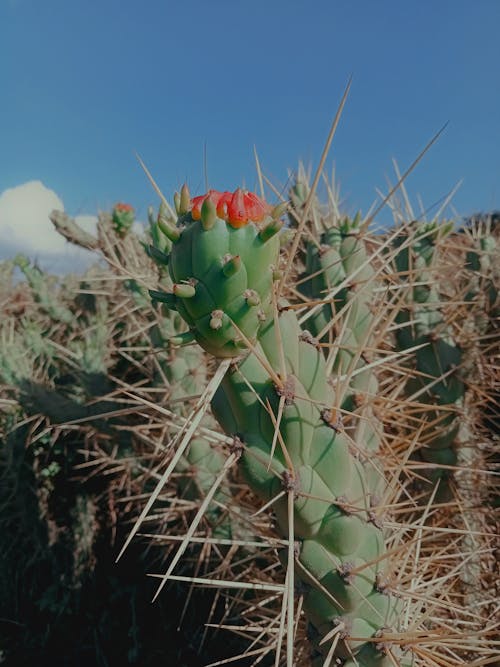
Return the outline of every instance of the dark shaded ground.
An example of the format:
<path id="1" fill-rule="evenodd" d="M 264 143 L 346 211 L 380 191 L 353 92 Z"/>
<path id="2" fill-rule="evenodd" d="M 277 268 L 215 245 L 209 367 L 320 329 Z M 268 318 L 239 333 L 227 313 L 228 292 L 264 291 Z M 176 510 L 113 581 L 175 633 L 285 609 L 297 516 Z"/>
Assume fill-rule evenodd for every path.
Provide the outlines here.
<path id="1" fill-rule="evenodd" d="M 150 603 L 158 583 L 146 574 L 164 571 L 165 566 L 159 562 L 160 555 L 137 541 L 131 545 L 119 563 L 115 563 L 116 556 L 128 533 L 130 517 L 120 516 L 120 506 L 114 506 L 117 514 L 112 520 L 108 507 L 109 479 L 97 476 L 83 483 L 71 475 L 71 467 L 67 460 L 69 447 L 77 448 L 80 444 L 59 439 L 57 446 L 37 454 L 39 444 L 26 446 L 29 436 L 26 426 L 6 432 L 4 439 L 0 439 L 0 664 L 9 667 L 122 667 L 129 664 L 150 667 L 173 665 L 196 667 L 240 653 L 243 647 L 233 634 L 209 631 L 206 645 L 199 651 L 200 642 L 213 600 L 214 590 L 195 589 L 181 627 L 177 630 L 188 589 L 187 585 L 166 587 L 156 602 Z M 55 463 L 59 471 L 45 475 Z M 220 607 L 213 618 L 221 618 L 223 611 Z"/>

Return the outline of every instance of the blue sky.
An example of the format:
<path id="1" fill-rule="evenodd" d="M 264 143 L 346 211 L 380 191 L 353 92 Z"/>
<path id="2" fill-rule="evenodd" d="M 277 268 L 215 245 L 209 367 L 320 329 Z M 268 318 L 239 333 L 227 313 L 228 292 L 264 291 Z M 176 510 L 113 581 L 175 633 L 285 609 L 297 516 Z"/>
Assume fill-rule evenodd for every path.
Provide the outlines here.
<path id="1" fill-rule="evenodd" d="M 143 158 L 167 196 L 186 179 L 195 194 L 204 191 L 203 150 L 207 145 L 209 185 L 221 189 L 255 185 L 254 143 L 265 172 L 277 185 L 286 181 L 288 168 L 295 168 L 299 159 L 316 164 L 337 106 L 349 76 L 353 75 L 352 88 L 327 166 L 335 166 L 348 212 L 369 208 L 379 188 L 386 190 L 386 179 L 393 176 L 391 158 L 405 168 L 440 127 L 449 120 L 446 131 L 406 183 L 412 198 L 420 194 L 427 207 L 444 195 L 463 177 L 464 182 L 453 202 L 460 215 L 500 207 L 500 55 L 498 50 L 499 0 L 383 0 L 253 1 L 223 0 L 171 2 L 167 0 L 0 0 L 0 135 L 1 139 L 0 192 L 37 179 L 57 194 L 70 214 L 91 214 L 122 199 L 136 206 L 140 218 L 156 197 L 133 156 L 136 150 Z"/>

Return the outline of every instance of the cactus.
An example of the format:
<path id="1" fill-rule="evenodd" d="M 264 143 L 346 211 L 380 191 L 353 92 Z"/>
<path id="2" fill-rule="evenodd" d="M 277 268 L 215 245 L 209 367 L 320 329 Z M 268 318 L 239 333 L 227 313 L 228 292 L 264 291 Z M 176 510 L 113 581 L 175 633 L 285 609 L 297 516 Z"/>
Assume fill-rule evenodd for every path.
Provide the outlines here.
<path id="1" fill-rule="evenodd" d="M 62 211 L 55 210 L 50 214 L 50 218 L 58 232 L 69 241 L 86 249 L 93 250 L 98 247 L 98 240 L 91 234 L 82 229 L 72 218 Z"/>
<path id="2" fill-rule="evenodd" d="M 135 213 L 134 209 L 131 205 L 123 203 L 117 203 L 114 207 L 111 215 L 114 228 L 116 232 L 119 236 L 125 236 L 130 230 L 135 221 Z"/>
<path id="3" fill-rule="evenodd" d="M 496 470 L 492 453 L 496 447 L 482 424 L 492 383 L 487 371 L 489 362 L 484 352 L 496 344 L 485 333 L 491 312 L 490 307 L 495 301 L 490 260 L 494 255 L 494 239 L 490 233 L 491 226 L 472 223 L 456 228 L 452 222 L 438 223 L 438 216 L 431 223 L 413 221 L 398 228 L 392 254 L 394 287 L 402 295 L 394 346 L 405 354 L 397 371 L 402 379 L 391 384 L 394 397 L 397 429 L 407 432 L 414 456 L 409 468 L 411 478 L 426 481 L 410 487 L 418 502 L 428 505 L 437 498 L 439 505 L 431 507 L 425 521 L 432 536 L 431 526 L 442 525 L 461 531 L 459 578 L 456 594 L 461 596 L 464 609 L 477 609 L 484 620 L 495 614 L 492 602 L 495 594 L 491 586 L 491 570 L 494 560 L 494 541 L 489 535 L 496 530 L 492 524 L 491 499 L 488 495 L 494 485 L 489 470 Z M 410 219 L 414 218 L 407 196 L 405 203 Z"/>
<path id="4" fill-rule="evenodd" d="M 462 352 L 455 339 L 454 333 L 443 313 L 443 293 L 440 289 L 438 271 L 440 246 L 452 231 L 453 223 L 440 224 L 432 223 L 416 223 L 402 230 L 396 241 L 395 266 L 403 285 L 407 284 L 406 301 L 395 321 L 400 325 L 396 332 L 397 347 L 401 353 L 413 349 L 409 359 L 414 375 L 407 383 L 406 393 L 420 404 L 427 423 L 421 433 L 419 454 L 424 461 L 431 465 L 424 470 L 431 480 L 441 480 L 439 495 L 449 495 L 448 480 L 457 461 L 454 443 L 460 426 L 460 412 L 465 393 L 465 385 L 461 376 Z"/>
<path id="5" fill-rule="evenodd" d="M 273 281 L 279 261 L 278 219 L 252 219 L 253 209 L 245 210 L 244 192 L 237 190 L 232 199 L 241 202 L 236 229 L 230 212 L 218 210 L 212 194 L 193 200 L 191 212 L 186 187 L 182 193 L 178 226 L 166 230 L 173 243 L 168 265 L 174 282 L 173 292 L 164 296 L 164 303 L 178 310 L 189 324 L 191 337 L 220 359 L 229 356 L 234 359 L 213 399 L 213 412 L 227 434 L 234 436 L 241 455 L 241 469 L 252 490 L 265 502 L 272 502 L 282 535 L 296 538 L 296 575 L 310 587 L 305 602 L 308 619 L 320 641 L 315 644 L 326 656 L 330 648 L 335 656 L 364 667 L 394 664 L 384 653 L 383 641 L 373 641 L 388 625 L 397 629 L 402 604 L 384 583 L 384 539 L 376 507 L 372 506 L 365 468 L 351 448 L 350 440 L 332 421 L 331 407 L 336 404 L 334 392 L 328 381 L 323 353 L 300 328 L 295 313 L 280 303 L 280 314 L 273 308 Z M 250 303 L 244 291 L 251 290 L 259 296 L 258 304 Z M 263 316 L 253 317 L 252 308 L 261 307 Z M 356 443 L 356 447 L 363 452 L 365 443 Z M 177 336 L 173 343 L 184 342 Z M 402 664 L 411 664 L 405 657 Z"/>
<path id="6" fill-rule="evenodd" d="M 54 287 L 56 283 L 56 279 L 47 280 L 45 274 L 35 265 L 32 266 L 30 260 L 22 254 L 18 254 L 14 259 L 14 264 L 20 268 L 28 281 L 36 300 L 40 305 L 52 319 L 69 325 L 73 322 L 74 316 L 72 312 L 63 304 L 57 298 Z"/>
<path id="7" fill-rule="evenodd" d="M 484 378 L 491 389 L 485 397 L 487 402 L 484 410 L 483 419 L 494 435 L 500 433 L 500 419 L 498 415 L 498 405 L 500 401 L 500 392 L 497 373 L 495 371 L 495 357 L 500 337 L 500 212 L 496 211 L 489 215 L 478 216 L 467 221 L 463 236 L 468 239 L 465 261 L 466 266 L 465 283 L 465 300 L 471 304 L 467 318 L 470 337 L 481 347 L 481 354 L 486 358 L 482 365 Z"/>
<path id="8" fill-rule="evenodd" d="M 174 284 L 171 292 L 153 292 L 152 296 L 179 312 L 190 328 L 188 332 L 174 338 L 173 342 L 187 342 L 196 339 L 203 348 L 218 357 L 236 357 L 247 347 L 247 342 L 255 342 L 260 328 L 270 312 L 273 276 L 269 269 L 277 259 L 279 244 L 277 234 L 283 224 L 277 219 L 270 219 L 264 228 L 244 224 L 245 207 L 255 207 L 259 221 L 264 217 L 264 209 L 254 197 L 238 189 L 226 202 L 222 194 L 211 191 L 202 202 L 194 202 L 193 214 L 187 209 L 189 197 L 184 189 L 181 195 L 179 226 L 166 225 L 162 228 L 173 244 L 169 259 L 169 272 Z"/>
<path id="9" fill-rule="evenodd" d="M 379 382 L 371 363 L 376 359 L 381 320 L 383 320 L 383 333 L 392 321 L 394 308 L 387 301 L 381 302 L 382 290 L 376 290 L 381 282 L 378 278 L 374 255 L 369 252 L 359 213 L 352 219 L 340 216 L 336 206 L 322 209 L 315 197 L 310 210 L 310 233 L 304 241 L 303 268 L 298 281 L 298 288 L 304 296 L 308 310 L 302 320 L 303 324 L 322 345 L 327 359 L 327 371 L 334 374 L 338 420 L 342 422 L 355 442 L 362 442 L 365 449 L 373 455 L 379 455 L 383 437 L 383 425 L 377 416 L 374 401 L 379 393 Z M 310 191 L 307 178 L 301 167 L 298 179 L 290 191 L 291 205 L 291 223 L 294 227 Z M 368 473 L 372 494 L 382 495 L 383 479 L 376 464 Z"/>
<path id="10" fill-rule="evenodd" d="M 452 265 L 464 267 L 455 286 L 463 305 L 456 307 L 454 320 L 462 351 L 462 371 L 467 387 L 455 445 L 459 469 L 455 475 L 456 494 L 469 532 L 463 537 L 463 551 L 473 555 L 464 566 L 460 576 L 463 586 L 465 603 L 471 607 L 481 609 L 486 619 L 488 611 L 494 612 L 495 586 L 491 573 L 495 567 L 495 557 L 488 548 L 488 535 L 496 532 L 491 508 L 498 504 L 498 488 L 490 472 L 498 471 L 498 427 L 495 434 L 494 422 L 498 409 L 498 381 L 494 358 L 500 343 L 499 327 L 500 303 L 498 290 L 500 286 L 499 259 L 499 248 L 495 232 L 495 215 L 483 216 L 467 221 L 456 237 L 456 249 L 452 246 L 448 251 Z"/>
<path id="11" fill-rule="evenodd" d="M 181 543 L 175 562 L 190 540 L 204 542 L 198 522 L 204 506 L 208 536 L 201 548 L 195 574 L 212 578 L 211 584 L 238 583 L 241 576 L 269 584 L 257 602 L 244 592 L 251 632 L 280 641 L 277 625 L 288 616 L 287 640 L 305 638 L 305 618 L 313 650 L 297 643 L 294 665 L 313 655 L 313 665 L 367 666 L 480 664 L 489 658 L 486 630 L 470 626 L 494 608 L 494 592 L 483 593 L 493 555 L 491 507 L 499 497 L 488 482 L 487 468 L 494 465 L 494 435 L 481 428 L 480 402 L 487 393 L 493 411 L 498 328 L 497 240 L 490 228 L 444 238 L 445 227 L 408 227 L 386 258 L 397 266 L 392 272 L 382 266 L 381 246 L 389 247 L 389 236 L 365 237 L 364 226 L 314 202 L 290 275 L 299 276 L 297 285 L 276 286 L 280 268 L 279 249 L 295 231 L 280 232 L 282 208 L 274 209 L 249 192 L 211 192 L 191 200 L 186 187 L 175 199 L 176 215 L 163 201 L 158 217 L 151 214 L 147 239 L 117 227 L 112 215 L 100 214 L 97 240 L 83 237 L 68 218 L 58 225 L 67 238 L 103 253 L 113 271 L 102 275 L 92 272 L 65 288 L 24 262 L 31 287 L 1 288 L 0 374 L 13 387 L 0 387 L 7 411 L 35 425 L 20 445 L 32 435 L 44 448 L 36 472 L 46 499 L 85 449 L 84 470 L 112 507 L 121 506 L 127 519 L 139 509 L 166 467 L 172 467 L 176 483 L 158 497 L 161 508 L 149 519 L 159 531 L 155 545 Z M 447 502 L 422 508 L 420 488 L 405 482 L 406 472 L 433 468 L 441 437 L 455 459 L 453 484 L 440 474 L 440 486 L 455 493 Z M 95 518 L 102 516 L 102 504 L 82 486 L 74 502 L 75 539 L 84 541 L 74 560 L 75 579 L 93 562 Z M 227 436 L 218 434 L 214 419 L 205 414 L 193 425 L 193 404 L 206 405 L 204 388 L 216 363 L 215 378 L 224 377 L 212 400 L 213 411 Z M 248 521 L 248 503 L 258 504 L 260 518 L 251 539 L 238 528 L 238 518 Z M 290 214 L 300 216 L 310 192 L 306 183 L 295 183 Z M 415 422 L 425 446 L 408 466 L 406 457 Z M 195 435 L 176 463 L 171 440 L 188 429 Z M 385 366 L 378 348 L 388 350 L 395 335 L 403 358 Z M 430 370 L 445 350 L 460 368 Z M 237 457 L 241 484 L 222 474 Z M 252 542 L 241 559 L 229 560 L 241 541 Z M 289 568 L 282 586 L 275 549 Z M 223 627 L 229 626 L 233 598 L 226 598 Z M 192 551 L 183 562 L 182 574 L 192 575 Z M 293 622 L 294 591 L 304 612 Z M 282 615 L 276 617 L 277 590 L 284 593 Z M 99 411 L 116 408 L 116 414 L 100 421 Z M 389 485 L 379 473 L 385 466 L 393 480 Z M 221 443 L 231 443 L 229 460 L 223 455 Z M 449 378 L 464 393 L 451 395 Z M 396 326 L 392 326 L 395 306 L 402 305 Z M 151 550 L 165 559 L 172 549 Z M 388 508 L 396 514 L 398 523 L 384 516 Z M 271 537 L 271 520 L 281 539 Z M 451 601 L 465 605 L 463 614 Z M 4 268 L 7 283 L 12 266 Z M 408 397 L 399 399 L 404 384 Z"/>

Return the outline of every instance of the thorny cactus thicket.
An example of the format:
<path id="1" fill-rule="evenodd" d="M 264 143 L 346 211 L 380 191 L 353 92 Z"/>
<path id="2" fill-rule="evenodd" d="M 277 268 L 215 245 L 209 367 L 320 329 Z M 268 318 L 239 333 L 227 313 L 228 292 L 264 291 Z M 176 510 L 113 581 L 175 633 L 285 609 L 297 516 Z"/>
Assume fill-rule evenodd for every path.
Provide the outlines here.
<path id="1" fill-rule="evenodd" d="M 54 211 L 53 224 L 69 241 L 95 251 L 108 265 L 59 284 L 21 256 L 2 265 L 0 352 L 3 508 L 2 615 L 34 631 L 22 614 L 31 594 L 30 613 L 49 627 L 64 606 L 74 620 L 80 608 L 105 627 L 118 631 L 104 609 L 88 609 L 78 596 L 96 572 L 113 577 L 111 562 L 132 527 L 126 550 L 115 572 L 129 562 L 136 568 L 134 583 L 119 578 L 107 593 L 129 601 L 134 618 L 123 655 L 108 654 L 112 665 L 174 654 L 178 664 L 205 664 L 238 652 L 243 663 L 365 666 L 491 664 L 496 658 L 495 506 L 499 503 L 491 472 L 498 466 L 499 229 L 496 216 L 479 218 L 457 227 L 438 221 L 414 222 L 414 214 L 395 205 L 396 228 L 373 234 L 364 220 L 341 215 L 334 187 L 322 206 L 301 169 L 287 202 L 271 206 L 248 191 L 216 192 L 192 199 L 186 187 L 175 198 L 175 210 L 164 200 L 142 238 L 133 230 L 133 208 L 123 204 L 99 218 L 96 238 L 82 231 L 70 217 Z M 146 570 L 154 575 L 158 600 L 144 617 L 164 622 L 169 596 L 189 594 L 198 600 L 182 610 L 187 635 L 154 642 L 142 619 Z M 2 631 L 7 656 L 19 651 L 21 632 Z M 14 264 L 25 274 L 22 283 L 11 282 Z M 215 589 L 215 596 L 198 595 L 196 585 Z M 206 620 L 221 628 L 192 631 Z M 101 636 L 94 651 L 110 649 Z"/>

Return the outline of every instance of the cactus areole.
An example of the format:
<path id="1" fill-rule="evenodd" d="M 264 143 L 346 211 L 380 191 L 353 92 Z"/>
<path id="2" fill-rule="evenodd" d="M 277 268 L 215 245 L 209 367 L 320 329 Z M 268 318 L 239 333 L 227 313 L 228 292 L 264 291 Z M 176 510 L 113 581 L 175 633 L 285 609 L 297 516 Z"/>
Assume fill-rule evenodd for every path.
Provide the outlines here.
<path id="1" fill-rule="evenodd" d="M 221 358 L 239 356 L 251 344 L 256 342 L 259 330 L 270 312 L 272 296 L 272 288 L 279 252 L 280 211 L 274 212 L 269 205 L 253 193 L 238 189 L 233 193 L 211 190 L 205 195 L 191 199 L 186 185 L 175 200 L 178 217 L 177 225 L 160 218 L 157 225 L 172 242 L 172 247 L 168 260 L 170 276 L 173 282 L 172 294 L 153 292 L 152 296 L 178 311 L 191 330 L 184 335 L 171 340 L 173 344 L 195 339 L 203 348 L 216 357 Z"/>

